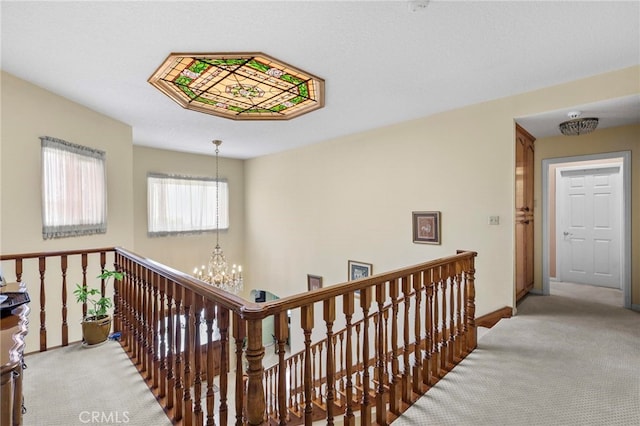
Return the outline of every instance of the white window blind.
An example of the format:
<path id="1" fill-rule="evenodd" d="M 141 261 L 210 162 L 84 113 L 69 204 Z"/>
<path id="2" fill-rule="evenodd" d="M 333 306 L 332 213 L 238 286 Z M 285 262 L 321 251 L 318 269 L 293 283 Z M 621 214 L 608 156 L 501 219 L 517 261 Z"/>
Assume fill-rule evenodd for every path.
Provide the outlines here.
<path id="1" fill-rule="evenodd" d="M 43 224 L 42 233 L 44 239 L 48 239 L 101 233 L 105 233 L 107 225 L 106 216 L 106 157 L 105 152 L 45 136 L 41 138 L 42 166 L 42 199 L 43 205 L 42 216 Z"/>
<path id="2" fill-rule="evenodd" d="M 217 183 L 214 178 L 207 178 L 149 173 L 147 179 L 148 235 L 153 236 L 186 233 L 199 233 L 216 229 L 216 188 L 220 190 L 219 205 L 220 210 L 219 219 L 219 229 L 225 229 L 229 228 L 228 185 L 226 179 L 220 179 Z"/>

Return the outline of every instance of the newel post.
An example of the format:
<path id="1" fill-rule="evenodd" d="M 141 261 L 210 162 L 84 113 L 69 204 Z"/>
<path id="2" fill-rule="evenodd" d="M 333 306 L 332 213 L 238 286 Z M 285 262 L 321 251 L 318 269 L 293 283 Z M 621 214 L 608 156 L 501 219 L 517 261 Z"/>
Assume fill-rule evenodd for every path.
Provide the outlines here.
<path id="1" fill-rule="evenodd" d="M 265 350 L 262 344 L 262 319 L 251 319 L 247 321 L 248 326 L 246 356 L 248 364 L 247 377 L 248 375 L 247 398 L 247 420 L 250 425 L 259 425 L 263 423 L 266 404 L 263 383 L 264 368 L 262 362 L 265 354 Z"/>

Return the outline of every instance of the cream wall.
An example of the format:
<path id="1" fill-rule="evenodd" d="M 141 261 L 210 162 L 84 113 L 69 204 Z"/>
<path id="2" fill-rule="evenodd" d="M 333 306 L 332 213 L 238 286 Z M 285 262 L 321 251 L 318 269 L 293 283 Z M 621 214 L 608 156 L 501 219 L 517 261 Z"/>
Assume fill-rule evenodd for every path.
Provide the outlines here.
<path id="1" fill-rule="evenodd" d="M 640 125 L 636 125 L 597 130 L 593 133 L 576 137 L 561 136 L 541 139 L 535 141 L 535 197 L 540 201 L 542 192 L 541 181 L 542 172 L 541 167 L 542 160 L 548 159 L 610 152 L 631 151 L 631 191 L 631 226 L 632 230 L 631 249 L 632 255 L 631 259 L 632 304 L 640 306 L 640 263 L 637 258 L 640 251 Z M 542 239 L 541 226 L 537 226 L 536 230 L 535 251 L 535 271 L 542 271 Z M 542 211 L 538 208 L 535 212 L 535 224 L 542 224 Z M 540 273 L 535 276 L 535 288 L 542 290 L 542 278 Z"/>
<path id="2" fill-rule="evenodd" d="M 477 250 L 477 315 L 514 305 L 513 286 L 514 118 L 601 100 L 640 93 L 639 66 L 569 83 L 460 109 L 248 161 L 221 159 L 221 175 L 229 179 L 232 197 L 230 230 L 221 234 L 221 243 L 229 260 L 245 264 L 245 297 L 253 289 L 266 289 L 281 297 L 306 291 L 306 274 L 323 275 L 325 286 L 346 281 L 348 259 L 373 263 L 374 273 L 380 272 L 454 253 L 456 249 Z M 213 235 L 151 239 L 146 237 L 146 172 L 151 171 L 214 175 L 214 158 L 132 146 L 131 127 L 2 72 L 2 138 L 0 148 L 1 181 L 0 212 L 0 249 L 3 254 L 85 248 L 122 246 L 188 273 L 196 260 L 203 263 L 212 247 Z M 40 200 L 40 144 L 38 136 L 47 135 L 106 150 L 108 170 L 108 232 L 103 235 L 44 241 L 41 237 Z M 442 212 L 442 246 L 411 243 L 411 212 L 417 210 L 438 210 Z M 47 299 L 49 334 L 58 333 L 53 314 L 59 311 L 59 300 Z M 634 173 L 633 216 L 638 216 L 638 173 Z M 638 304 L 638 265 L 634 265 L 634 303 Z M 633 246 L 637 257 L 639 227 L 635 218 Z M 500 226 L 488 226 L 489 215 L 500 215 Z M 70 304 L 70 322 L 75 316 L 76 304 Z M 38 306 L 37 291 L 32 291 L 33 306 Z M 36 283 L 38 277 L 29 277 L 27 282 Z M 38 333 L 29 334 L 31 343 Z M 539 254 L 536 260 L 539 280 Z M 636 152 L 632 164 L 638 165 Z M 29 342 L 28 351 L 36 348 Z"/>
<path id="3" fill-rule="evenodd" d="M 9 254 L 120 246 L 133 247 L 132 174 L 132 131 L 131 127 L 24 81 L 3 71 L 1 77 L 2 123 L 0 149 L 0 253 Z M 107 173 L 108 226 L 105 234 L 49 240 L 42 239 L 41 200 L 41 147 L 39 137 L 46 135 L 106 151 Z M 57 289 L 47 290 L 46 309 L 49 342 L 60 342 L 61 304 L 61 291 Z M 35 274 L 25 274 L 24 280 L 28 285 L 32 309 L 32 322 L 37 330 L 39 323 L 34 313 L 39 310 L 39 282 L 36 259 Z M 79 322 L 81 318 L 79 307 L 69 294 L 69 322 Z M 38 333 L 34 332 L 27 335 L 27 352 L 36 350 L 38 346 Z M 60 264 L 47 264 L 48 274 L 60 276 Z M 69 293 L 80 277 L 68 275 Z M 70 333 L 70 340 L 80 340 L 80 334 Z M 7 270 L 8 279 L 15 280 L 15 275 Z"/>
<path id="4" fill-rule="evenodd" d="M 164 237 L 147 237 L 147 190 L 146 181 L 147 173 L 152 172 L 208 177 L 215 177 L 215 156 L 189 154 L 137 146 L 133 148 L 134 177 L 133 175 L 134 197 L 133 209 L 135 221 L 134 226 L 134 245 L 136 253 L 160 262 L 186 273 L 192 272 L 195 267 L 207 263 L 208 257 L 215 245 L 215 233 Z M 230 203 L 230 228 L 220 232 L 220 244 L 228 261 L 232 263 L 243 263 L 244 215 L 244 161 L 220 157 L 219 162 L 219 177 L 228 179 Z M 224 150 L 224 143 L 220 149 L 222 154 Z M 212 155 L 215 149 L 211 144 Z M 251 277 L 247 275 L 247 280 L 250 281 Z"/>
<path id="5" fill-rule="evenodd" d="M 247 266 L 252 274 L 260 275 L 269 290 L 282 297 L 306 290 L 306 274 L 323 275 L 325 286 L 346 281 L 348 259 L 373 263 L 374 273 L 381 272 L 451 254 L 458 248 L 478 251 L 476 267 L 477 314 L 482 315 L 506 306 L 514 306 L 514 162 L 515 118 L 640 92 L 639 67 L 634 67 L 570 83 L 476 105 L 384 128 L 374 130 L 247 161 L 246 170 L 246 252 Z M 442 246 L 413 244 L 411 237 L 411 211 L 437 210 L 442 212 Z M 500 226 L 488 226 L 489 215 L 500 215 Z"/>

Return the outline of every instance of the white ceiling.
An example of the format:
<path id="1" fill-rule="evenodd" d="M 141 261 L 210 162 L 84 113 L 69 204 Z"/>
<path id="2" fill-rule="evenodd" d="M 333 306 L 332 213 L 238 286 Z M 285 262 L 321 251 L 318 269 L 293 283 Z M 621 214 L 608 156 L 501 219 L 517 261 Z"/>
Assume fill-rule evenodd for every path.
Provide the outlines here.
<path id="1" fill-rule="evenodd" d="M 41 2 L 1 1 L 2 69 L 12 74 L 132 126 L 134 144 L 213 155 L 212 139 L 223 139 L 222 157 L 250 158 L 416 118 L 483 101 L 503 97 L 640 64 L 640 2 L 513 1 L 487 2 L 434 1 L 414 12 L 407 1 L 259 1 L 173 1 Z M 146 80 L 171 52 L 227 52 L 234 51 L 260 51 L 326 79 L 326 107 L 289 121 L 235 121 L 186 110 L 152 87 Z M 640 122 L 640 95 L 580 107 L 601 117 L 601 127 Z M 575 107 L 517 119 L 537 138 L 557 134 L 557 125 Z"/>

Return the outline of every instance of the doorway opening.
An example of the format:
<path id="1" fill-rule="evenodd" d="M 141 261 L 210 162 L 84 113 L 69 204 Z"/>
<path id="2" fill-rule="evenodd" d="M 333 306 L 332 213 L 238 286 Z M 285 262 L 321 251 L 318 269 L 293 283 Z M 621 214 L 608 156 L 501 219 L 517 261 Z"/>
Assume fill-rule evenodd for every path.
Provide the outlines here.
<path id="1" fill-rule="evenodd" d="M 552 281 L 564 281 L 620 289 L 623 296 L 623 306 L 631 309 L 631 163 L 629 151 L 547 159 L 542 162 L 542 294 L 550 294 Z"/>

